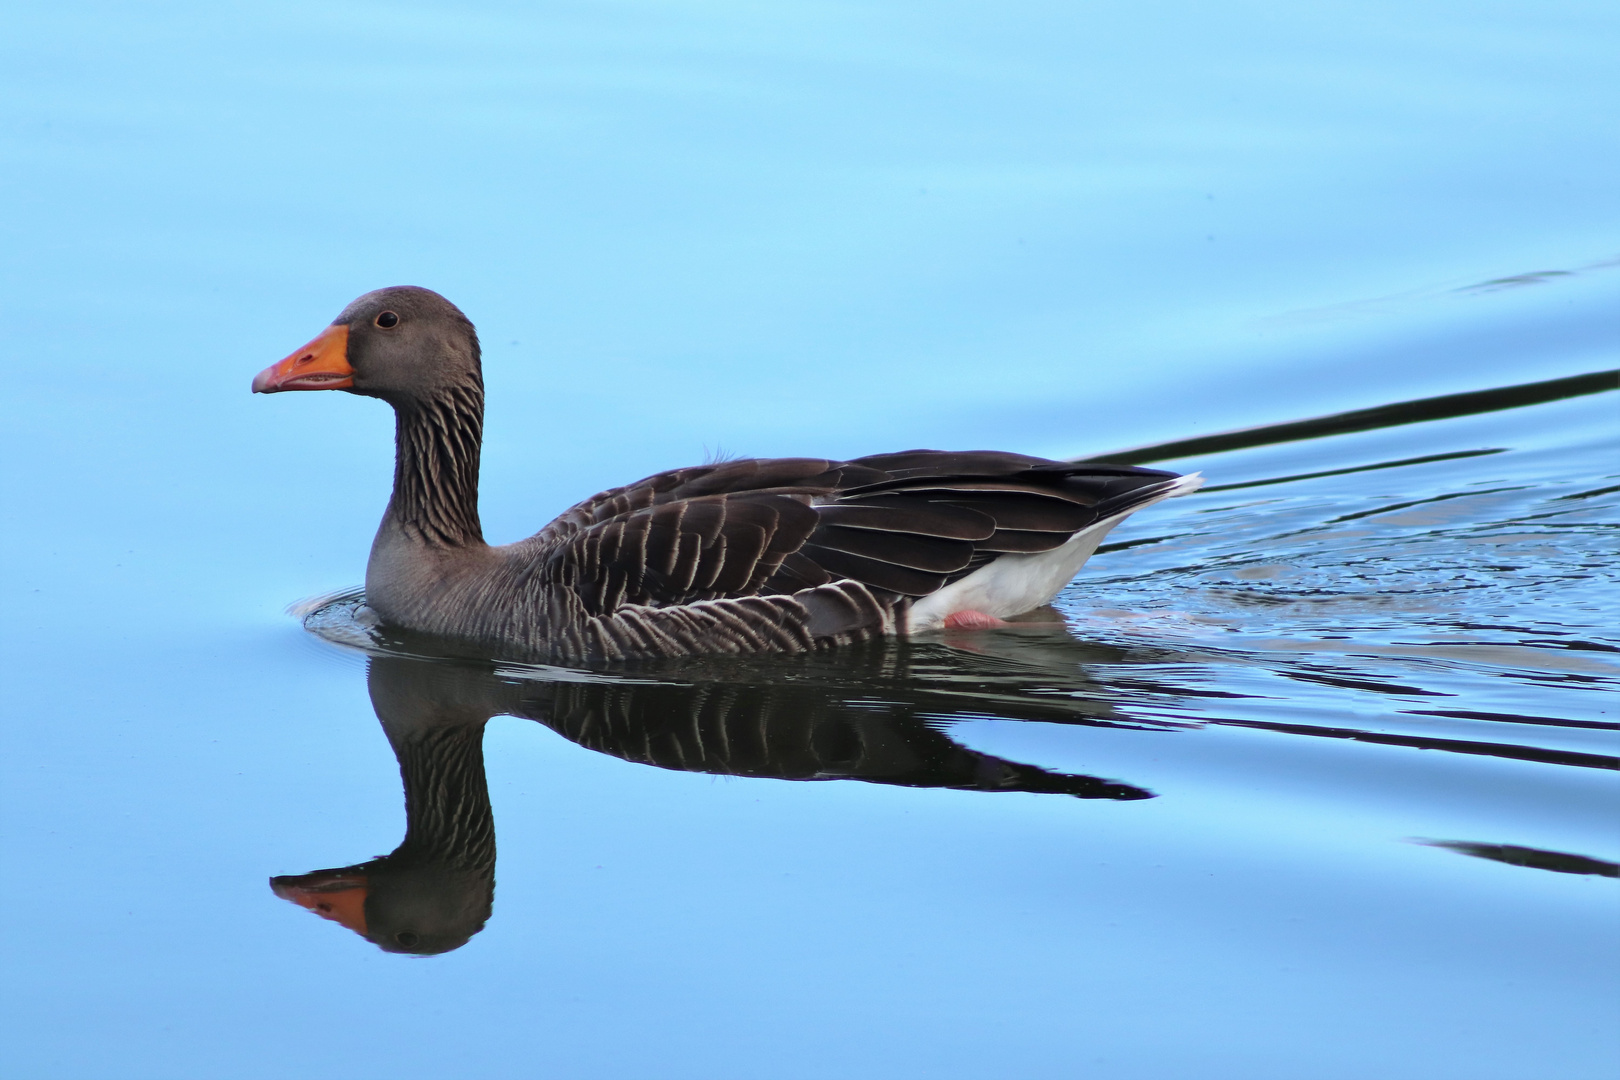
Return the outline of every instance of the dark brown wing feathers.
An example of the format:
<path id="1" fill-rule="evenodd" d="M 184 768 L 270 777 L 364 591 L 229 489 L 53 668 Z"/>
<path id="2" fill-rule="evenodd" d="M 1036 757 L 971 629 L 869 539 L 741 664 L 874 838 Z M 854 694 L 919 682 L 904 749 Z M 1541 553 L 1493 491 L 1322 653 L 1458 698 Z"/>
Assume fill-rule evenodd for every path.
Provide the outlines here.
<path id="1" fill-rule="evenodd" d="M 1045 459 L 1005 452 L 990 451 L 944 452 L 928 450 L 913 450 L 863 457 L 848 463 L 887 474 L 889 479 L 904 480 L 922 477 L 931 478 L 950 474 L 984 477 L 999 476 L 1062 464 Z"/>
<path id="2" fill-rule="evenodd" d="M 835 579 L 829 571 L 801 551 L 790 554 L 784 558 L 781 564 L 767 582 L 765 591 L 775 593 L 793 593 L 827 584 Z"/>
<path id="3" fill-rule="evenodd" d="M 572 509 L 540 536 L 551 547 L 546 576 L 575 590 L 589 614 L 606 614 L 625 604 L 661 607 L 716 599 L 801 592 L 846 577 L 895 596 L 925 596 L 1002 553 L 1051 551 L 1078 530 L 1141 503 L 1177 474 L 1125 466 L 1062 463 L 1008 453 L 911 451 L 840 462 L 817 459 L 749 459 L 667 472 L 602 494 Z M 858 616 L 823 598 L 818 620 L 833 625 Z"/>
<path id="4" fill-rule="evenodd" d="M 922 571 L 884 560 L 875 559 L 814 543 L 806 543 L 801 553 L 837 578 L 851 578 L 874 588 L 901 595 L 922 596 L 936 591 L 948 582 L 949 575 Z"/>
<path id="5" fill-rule="evenodd" d="M 1056 533 L 1067 536 L 1094 520 L 1090 505 L 1075 500 L 1061 491 L 1042 491 L 1009 484 L 991 488 L 987 485 L 964 485 L 908 489 L 907 495 L 937 507 L 948 506 L 974 511 L 989 519 L 997 528 Z"/>
<path id="6" fill-rule="evenodd" d="M 926 501 L 909 494 L 870 497 L 818 506 L 817 510 L 824 525 L 884 532 L 898 532 L 968 541 L 985 540 L 997 530 L 996 517 L 959 504 Z"/>

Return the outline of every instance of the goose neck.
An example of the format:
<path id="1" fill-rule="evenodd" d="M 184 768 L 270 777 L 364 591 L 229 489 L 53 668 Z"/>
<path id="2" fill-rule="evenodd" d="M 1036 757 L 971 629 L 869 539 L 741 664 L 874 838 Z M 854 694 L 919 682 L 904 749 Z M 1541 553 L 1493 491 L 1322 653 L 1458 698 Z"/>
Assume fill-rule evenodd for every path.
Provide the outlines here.
<path id="1" fill-rule="evenodd" d="M 394 489 L 388 512 L 396 522 L 435 546 L 452 547 L 483 543 L 477 504 L 483 418 L 483 393 L 480 385 L 445 389 L 432 397 L 396 402 L 396 463 Z"/>
<path id="2" fill-rule="evenodd" d="M 407 824 L 406 835 L 394 855 L 408 854 L 417 859 L 470 870 L 494 866 L 495 857 L 495 831 L 482 751 L 483 723 L 449 723 L 416 733 L 397 748 L 405 797 Z"/>

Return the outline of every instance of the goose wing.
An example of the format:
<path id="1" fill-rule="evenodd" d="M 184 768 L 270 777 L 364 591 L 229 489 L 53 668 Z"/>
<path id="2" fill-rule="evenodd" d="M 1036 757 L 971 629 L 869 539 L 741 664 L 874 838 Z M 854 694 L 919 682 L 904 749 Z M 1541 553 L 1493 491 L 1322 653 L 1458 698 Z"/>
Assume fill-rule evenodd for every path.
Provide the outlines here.
<path id="1" fill-rule="evenodd" d="M 627 604 L 663 607 L 712 600 L 794 593 L 847 578 L 894 597 L 925 597 L 1004 553 L 1051 551 L 1087 525 L 1136 507 L 1176 479 L 1176 474 L 1127 466 L 1064 463 L 1006 453 L 919 450 L 839 462 L 817 459 L 749 459 L 667 472 L 603 493 L 571 509 L 534 539 L 543 545 L 545 579 L 576 594 L 590 615 L 606 615 Z"/>

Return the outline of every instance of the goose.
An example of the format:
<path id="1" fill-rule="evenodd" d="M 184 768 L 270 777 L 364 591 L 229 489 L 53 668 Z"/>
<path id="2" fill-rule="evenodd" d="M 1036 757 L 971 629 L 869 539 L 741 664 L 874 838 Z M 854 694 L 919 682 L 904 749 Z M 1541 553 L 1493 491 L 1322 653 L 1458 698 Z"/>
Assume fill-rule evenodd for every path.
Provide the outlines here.
<path id="1" fill-rule="evenodd" d="M 461 643 L 484 654 L 531 662 L 564 663 L 730 653 L 800 652 L 878 637 L 994 627 L 1048 603 L 1072 579 L 1108 532 L 1132 512 L 1200 487 L 1201 477 L 1123 465 L 1061 462 L 1009 452 L 912 450 L 841 461 L 805 457 L 732 460 L 666 471 L 583 500 L 526 540 L 499 546 L 485 543 L 477 506 L 484 398 L 479 341 L 473 323 L 449 300 L 428 289 L 406 285 L 369 292 L 352 302 L 315 338 L 253 378 L 254 393 L 340 389 L 391 404 L 397 421 L 393 491 L 370 552 L 365 579 L 366 603 L 381 623 Z"/>

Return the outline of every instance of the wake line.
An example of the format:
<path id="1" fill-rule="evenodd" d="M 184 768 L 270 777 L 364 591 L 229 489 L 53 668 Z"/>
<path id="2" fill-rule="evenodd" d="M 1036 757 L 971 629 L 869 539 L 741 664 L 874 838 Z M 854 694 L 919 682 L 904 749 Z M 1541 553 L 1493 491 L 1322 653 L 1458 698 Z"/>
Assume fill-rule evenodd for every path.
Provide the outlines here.
<path id="1" fill-rule="evenodd" d="M 1620 389 L 1620 368 L 1514 386 L 1430 397 L 1302 420 L 1235 430 L 1072 459 L 1076 462 L 1101 462 L 1134 465 L 1183 457 L 1298 441 L 1511 409 Z"/>

